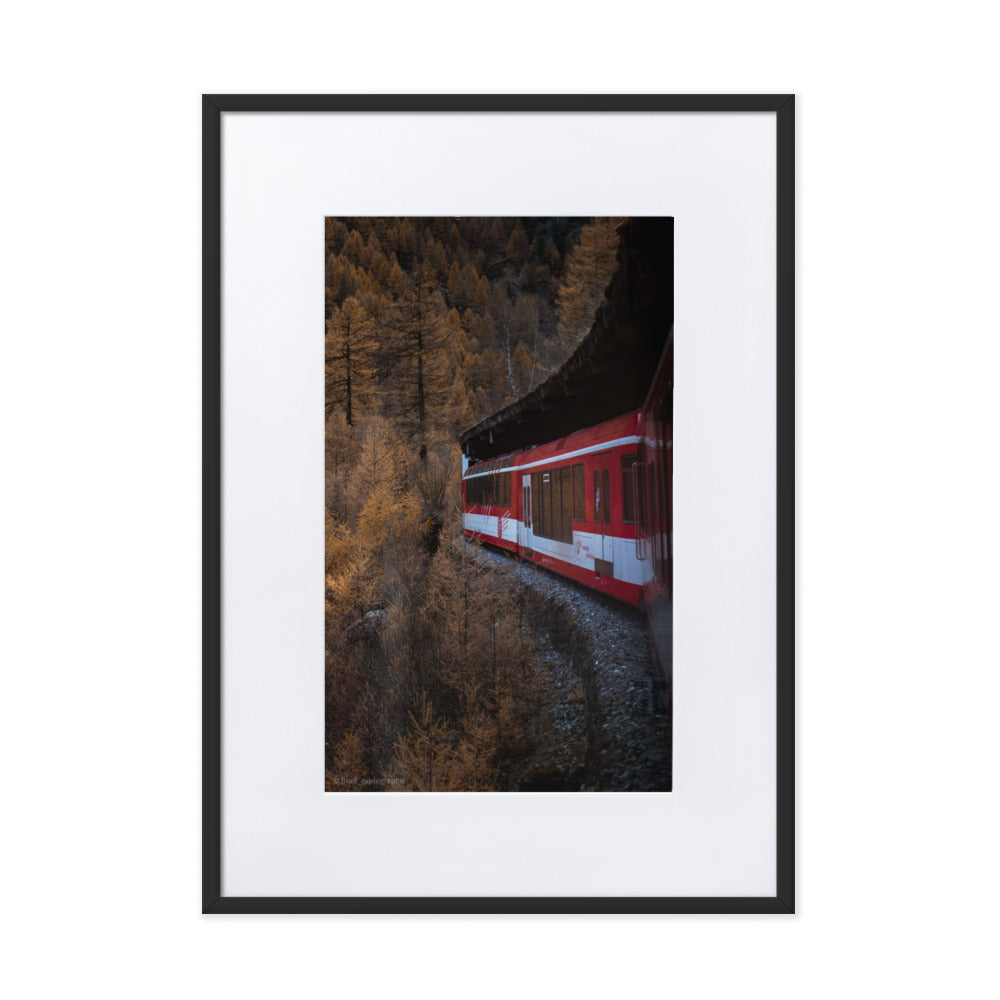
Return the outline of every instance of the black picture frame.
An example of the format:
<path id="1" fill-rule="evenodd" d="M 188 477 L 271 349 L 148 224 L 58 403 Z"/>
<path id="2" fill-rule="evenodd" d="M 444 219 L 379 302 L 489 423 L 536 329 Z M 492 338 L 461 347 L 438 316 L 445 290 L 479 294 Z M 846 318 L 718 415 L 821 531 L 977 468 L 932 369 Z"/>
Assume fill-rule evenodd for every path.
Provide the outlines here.
<path id="1" fill-rule="evenodd" d="M 204 95 L 202 103 L 203 171 L 203 656 L 203 836 L 202 913 L 404 913 L 408 914 L 535 913 L 553 914 L 756 913 L 792 914 L 795 910 L 795 508 L 794 177 L 794 96 L 779 95 Z M 776 505 L 776 710 L 776 892 L 770 897 L 238 897 L 222 895 L 222 309 L 222 114 L 227 113 L 354 112 L 570 112 L 773 113 L 776 117 L 777 210 L 776 451 L 777 460 Z"/>

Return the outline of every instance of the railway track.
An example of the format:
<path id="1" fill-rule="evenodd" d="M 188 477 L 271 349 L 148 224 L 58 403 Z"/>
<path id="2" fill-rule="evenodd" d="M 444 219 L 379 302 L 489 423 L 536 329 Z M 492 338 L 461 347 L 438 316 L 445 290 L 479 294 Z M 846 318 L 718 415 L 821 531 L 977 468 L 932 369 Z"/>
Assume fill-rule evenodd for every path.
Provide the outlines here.
<path id="1" fill-rule="evenodd" d="M 672 723 L 663 707 L 642 615 L 635 608 L 513 556 L 464 541 L 476 550 L 475 559 L 484 560 L 526 595 L 533 608 L 545 691 L 544 706 L 538 729 L 538 751 L 517 785 L 521 790 L 668 791 L 672 781 Z"/>

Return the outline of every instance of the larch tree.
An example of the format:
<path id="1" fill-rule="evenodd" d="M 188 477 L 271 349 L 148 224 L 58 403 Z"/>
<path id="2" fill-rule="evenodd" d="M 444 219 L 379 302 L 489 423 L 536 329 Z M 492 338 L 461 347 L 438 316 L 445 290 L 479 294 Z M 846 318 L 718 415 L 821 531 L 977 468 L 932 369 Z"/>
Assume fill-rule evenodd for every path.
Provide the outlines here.
<path id="1" fill-rule="evenodd" d="M 353 295 L 339 308 L 334 309 L 327 325 L 326 346 L 326 415 L 342 405 L 348 426 L 354 424 L 359 402 L 370 393 L 375 372 L 372 362 L 378 344 L 375 338 L 375 324 L 369 312 Z"/>
<path id="2" fill-rule="evenodd" d="M 516 222 L 506 246 L 505 253 L 506 259 L 518 269 L 522 266 L 528 254 L 529 244 L 526 232 L 519 218 Z"/>
<path id="3" fill-rule="evenodd" d="M 538 358 L 539 308 L 537 295 L 521 295 L 514 305 L 512 316 L 512 327 L 514 336 L 518 344 L 515 354 L 522 371 L 519 382 L 520 392 L 524 393 L 533 388 L 541 379 L 537 377 L 541 372 Z M 530 359 L 526 365 L 525 358 Z"/>
<path id="4" fill-rule="evenodd" d="M 426 447 L 429 425 L 446 403 L 453 376 L 452 366 L 449 361 L 448 310 L 438 290 L 431 268 L 427 265 L 388 309 L 384 321 L 383 355 L 394 390 L 385 399 L 386 412 L 398 418 L 410 437 L 418 439 L 422 447 Z"/>
<path id="5" fill-rule="evenodd" d="M 373 271 L 379 259 L 383 256 L 381 244 L 374 230 L 369 233 L 366 243 L 364 251 L 361 258 L 361 264 L 366 268 Z"/>
<path id="6" fill-rule="evenodd" d="M 348 228 L 342 221 L 334 217 L 326 217 L 325 222 L 325 251 L 327 258 L 332 254 L 339 254 L 348 235 Z"/>
<path id="7" fill-rule="evenodd" d="M 327 415 L 325 434 L 325 497 L 327 518 L 339 519 L 343 513 L 345 492 L 352 468 L 358 457 L 359 445 L 354 432 L 354 428 L 347 424 L 344 413 L 338 409 Z"/>
<path id="8" fill-rule="evenodd" d="M 406 458 L 404 449 L 390 421 L 380 415 L 372 415 L 364 418 L 360 431 L 360 451 L 354 467 L 348 493 L 354 509 L 360 511 L 370 497 L 378 492 L 399 493 L 406 484 Z"/>
<path id="9" fill-rule="evenodd" d="M 342 250 L 342 254 L 349 259 L 352 263 L 356 265 L 360 263 L 365 247 L 364 239 L 359 231 L 352 230 L 347 239 Z"/>
<path id="10" fill-rule="evenodd" d="M 556 296 L 558 326 L 555 340 L 557 353 L 564 359 L 569 356 L 590 329 L 597 309 L 603 299 L 605 290 L 615 270 L 619 236 L 617 229 L 623 219 L 611 217 L 593 219 L 580 230 L 580 241 L 567 256 L 564 275 Z"/>
<path id="11" fill-rule="evenodd" d="M 462 286 L 461 271 L 457 259 L 453 259 L 449 271 L 447 282 L 447 292 L 449 303 L 453 306 L 460 306 L 464 305 L 464 297 L 462 293 Z"/>

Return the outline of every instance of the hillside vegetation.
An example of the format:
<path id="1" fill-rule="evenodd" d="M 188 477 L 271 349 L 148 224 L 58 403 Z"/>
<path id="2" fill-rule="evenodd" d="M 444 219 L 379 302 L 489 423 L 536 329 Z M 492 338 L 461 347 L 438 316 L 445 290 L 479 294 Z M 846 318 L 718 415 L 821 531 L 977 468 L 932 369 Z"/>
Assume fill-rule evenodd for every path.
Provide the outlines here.
<path id="1" fill-rule="evenodd" d="M 334 218 L 326 219 L 326 790 L 481 790 L 510 788 L 531 753 L 541 684 L 530 607 L 461 546 L 459 433 L 545 381 L 585 335 L 614 266 L 618 219 Z"/>

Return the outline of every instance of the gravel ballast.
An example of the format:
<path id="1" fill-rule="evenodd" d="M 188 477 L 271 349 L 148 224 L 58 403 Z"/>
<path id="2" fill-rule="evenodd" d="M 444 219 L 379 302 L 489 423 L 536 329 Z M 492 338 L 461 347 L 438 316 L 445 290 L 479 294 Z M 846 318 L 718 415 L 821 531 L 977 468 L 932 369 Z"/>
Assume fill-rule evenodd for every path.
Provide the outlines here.
<path id="1" fill-rule="evenodd" d="M 543 710 L 537 726 L 538 750 L 517 785 L 520 790 L 669 791 L 672 785 L 672 728 L 670 714 L 663 707 L 642 613 L 633 607 L 512 556 L 479 546 L 477 558 L 487 560 L 497 573 L 508 578 L 511 586 L 521 590 L 532 608 L 544 687 Z"/>

